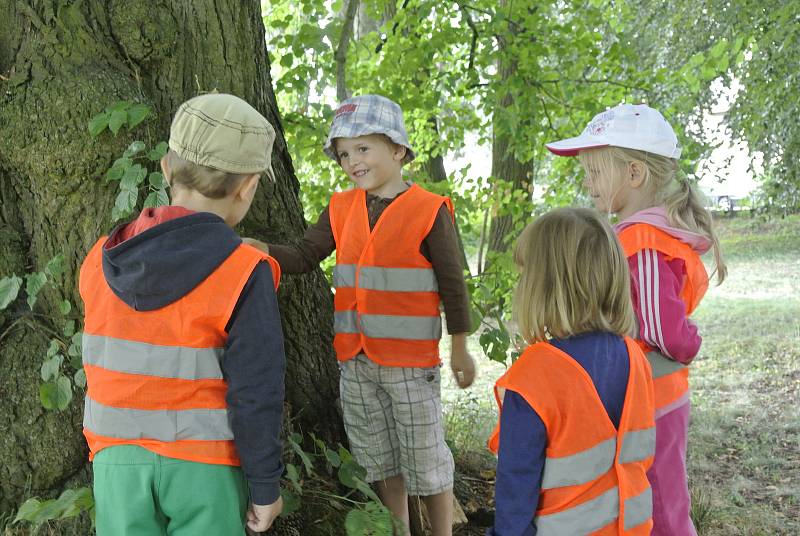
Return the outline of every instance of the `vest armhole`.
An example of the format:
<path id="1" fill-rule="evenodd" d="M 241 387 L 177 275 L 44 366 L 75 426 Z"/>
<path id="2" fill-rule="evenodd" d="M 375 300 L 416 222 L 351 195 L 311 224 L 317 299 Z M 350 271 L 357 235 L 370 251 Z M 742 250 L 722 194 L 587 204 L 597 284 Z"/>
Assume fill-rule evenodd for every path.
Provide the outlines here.
<path id="1" fill-rule="evenodd" d="M 454 225 L 454 214 L 452 210 L 452 205 L 450 202 L 449 198 L 436 195 L 436 197 L 440 198 L 440 202 L 436 204 L 436 208 L 433 212 L 432 216 L 430 220 L 425 226 L 422 234 L 421 241 L 424 241 L 430 233 L 438 218 L 438 214 L 443 204 L 446 206 L 451 215 L 451 218 Z"/>
<path id="2" fill-rule="evenodd" d="M 227 327 L 237 303 L 241 297 L 242 291 L 252 275 L 257 265 L 263 261 L 268 261 L 270 257 L 259 250 L 245 244 L 243 244 L 238 247 L 248 247 L 254 249 L 258 254 L 249 258 L 246 265 L 246 269 L 242 271 L 242 275 L 234 287 L 224 313 L 220 328 L 221 331 L 227 333 L 226 327 Z M 275 277 L 273 272 L 273 279 Z"/>

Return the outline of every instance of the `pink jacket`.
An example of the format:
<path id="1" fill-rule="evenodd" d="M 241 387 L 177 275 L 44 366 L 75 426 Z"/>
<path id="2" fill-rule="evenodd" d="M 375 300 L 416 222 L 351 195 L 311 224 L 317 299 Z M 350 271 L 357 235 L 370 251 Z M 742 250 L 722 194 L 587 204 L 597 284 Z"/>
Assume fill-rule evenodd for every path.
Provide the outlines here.
<path id="1" fill-rule="evenodd" d="M 680 294 L 685 276 L 684 263 L 681 259 L 666 260 L 664 254 L 647 248 L 628 258 L 632 282 L 632 298 L 638 322 L 640 338 L 649 345 L 657 348 L 665 355 L 688 365 L 698 353 L 702 340 L 696 325 L 687 317 L 685 305 L 681 299 Z M 638 212 L 615 226 L 616 233 L 635 223 L 645 223 L 658 228 L 690 246 L 701 255 L 710 249 L 711 243 L 705 236 L 670 226 L 665 209 L 661 207 L 653 207 Z"/>

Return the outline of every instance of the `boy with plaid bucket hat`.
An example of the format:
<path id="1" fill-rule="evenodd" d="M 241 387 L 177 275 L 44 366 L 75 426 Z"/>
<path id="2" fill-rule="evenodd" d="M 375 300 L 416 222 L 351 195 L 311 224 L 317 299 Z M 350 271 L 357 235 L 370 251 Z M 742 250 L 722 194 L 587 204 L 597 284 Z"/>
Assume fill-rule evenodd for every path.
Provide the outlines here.
<path id="1" fill-rule="evenodd" d="M 383 502 L 408 528 L 408 495 L 421 496 L 429 511 L 434 535 L 452 534 L 454 462 L 443 436 L 438 345 L 441 332 L 439 305 L 443 301 L 448 330 L 452 336 L 451 368 L 462 389 L 473 383 L 475 364 L 466 349 L 466 335 L 470 330 L 468 301 L 450 200 L 403 181 L 402 166 L 415 158 L 407 136 L 400 107 L 391 100 L 374 94 L 345 99 L 337 110 L 323 151 L 337 161 L 356 187 L 334 195 L 316 223 L 308 228 L 301 243 L 290 246 L 272 245 L 268 249 L 287 274 L 309 272 L 336 249 L 334 343 L 341 370 L 340 390 L 344 421 L 354 458 L 367 469 L 367 480 L 374 483 Z"/>
<path id="2" fill-rule="evenodd" d="M 232 229 L 249 210 L 262 173 L 271 177 L 271 149 L 276 134 L 267 120 L 246 102 L 232 95 L 206 94 L 182 103 L 172 122 L 168 153 L 160 162 L 171 191 L 171 205 L 144 209 L 135 221 L 121 225 L 95 243 L 80 270 L 80 292 L 85 304 L 85 325 L 82 348 L 88 387 L 85 403 L 84 430 L 93 463 L 97 536 L 149 536 L 244 535 L 245 517 L 252 530 L 265 531 L 282 509 L 279 482 L 282 471 L 280 438 L 285 362 L 281 324 L 276 297 L 280 266 L 272 258 L 243 242 Z"/>

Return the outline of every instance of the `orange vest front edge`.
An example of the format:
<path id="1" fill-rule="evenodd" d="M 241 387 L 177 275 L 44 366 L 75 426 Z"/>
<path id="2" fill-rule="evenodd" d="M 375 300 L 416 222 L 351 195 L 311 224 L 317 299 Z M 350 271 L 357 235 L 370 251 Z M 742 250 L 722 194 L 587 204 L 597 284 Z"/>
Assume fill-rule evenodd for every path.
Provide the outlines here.
<path id="1" fill-rule="evenodd" d="M 413 184 L 408 190 L 394 200 L 383 212 L 374 227 L 370 231 L 365 190 L 355 189 L 335 194 L 331 199 L 329 213 L 336 246 L 336 265 L 334 269 L 334 346 L 339 361 L 347 361 L 363 351 L 372 361 L 385 366 L 420 367 L 435 366 L 440 362 L 438 348 L 441 332 L 440 301 L 436 277 L 431 264 L 420 252 L 420 246 L 434 224 L 440 207 L 444 204 L 453 212 L 449 199 L 429 192 Z"/>

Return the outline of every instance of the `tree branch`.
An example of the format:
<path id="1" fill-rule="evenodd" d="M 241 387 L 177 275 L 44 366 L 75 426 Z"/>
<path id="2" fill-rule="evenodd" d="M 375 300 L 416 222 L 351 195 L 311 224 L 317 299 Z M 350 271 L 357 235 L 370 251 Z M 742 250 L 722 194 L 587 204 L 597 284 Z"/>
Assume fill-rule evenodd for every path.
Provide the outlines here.
<path id="1" fill-rule="evenodd" d="M 344 18 L 341 36 L 334 55 L 337 67 L 336 74 L 337 98 L 339 102 L 343 101 L 349 97 L 346 82 L 346 67 L 347 53 L 350 41 L 353 31 L 353 24 L 360 0 L 348 0 L 347 6 Z"/>

